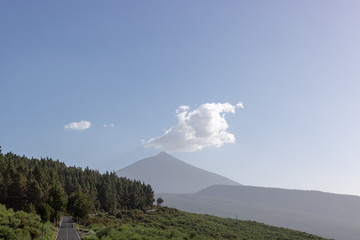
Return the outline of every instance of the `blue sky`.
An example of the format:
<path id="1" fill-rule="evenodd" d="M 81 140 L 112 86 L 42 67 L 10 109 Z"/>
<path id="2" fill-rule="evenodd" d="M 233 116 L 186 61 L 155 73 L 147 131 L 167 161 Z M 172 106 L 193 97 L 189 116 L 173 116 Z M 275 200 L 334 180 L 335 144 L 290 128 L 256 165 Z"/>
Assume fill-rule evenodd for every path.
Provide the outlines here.
<path id="1" fill-rule="evenodd" d="M 246 185 L 266 186 L 318 190 L 359 195 L 360 170 L 360 90 L 360 54 L 359 3 L 354 1 L 79 1 L 0 1 L 0 101 L 1 105 L 0 126 L 0 144 L 3 150 L 36 157 L 47 156 L 64 161 L 67 165 L 88 166 L 102 171 L 116 170 L 142 158 L 156 154 L 160 151 L 152 147 L 145 148 L 142 142 L 159 136 L 179 122 L 175 111 L 181 106 L 189 106 L 191 112 L 206 103 L 244 103 L 245 108 L 225 115 L 228 126 L 227 132 L 233 134 L 237 141 L 218 147 L 206 147 L 199 151 L 171 153 L 177 157 L 196 166 L 224 175 Z M 63 129 L 65 125 L 83 120 L 91 122 L 91 127 L 81 131 Z M 108 127 L 103 124 L 115 124 Z"/>

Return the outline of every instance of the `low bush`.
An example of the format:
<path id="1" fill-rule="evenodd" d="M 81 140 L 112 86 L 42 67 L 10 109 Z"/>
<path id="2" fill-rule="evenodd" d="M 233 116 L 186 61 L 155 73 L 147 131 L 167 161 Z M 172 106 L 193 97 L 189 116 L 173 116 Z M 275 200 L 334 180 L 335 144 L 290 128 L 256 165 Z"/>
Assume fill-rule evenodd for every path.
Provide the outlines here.
<path id="1" fill-rule="evenodd" d="M 55 229 L 52 229 L 50 223 L 45 223 L 44 228 L 44 237 L 42 237 L 42 225 L 41 220 L 39 216 L 33 213 L 28 213 L 21 211 L 13 211 L 13 209 L 7 209 L 4 205 L 0 204 L 0 239 L 5 240 L 11 240 L 15 239 L 28 240 L 34 239 L 49 240 L 54 240 Z"/>

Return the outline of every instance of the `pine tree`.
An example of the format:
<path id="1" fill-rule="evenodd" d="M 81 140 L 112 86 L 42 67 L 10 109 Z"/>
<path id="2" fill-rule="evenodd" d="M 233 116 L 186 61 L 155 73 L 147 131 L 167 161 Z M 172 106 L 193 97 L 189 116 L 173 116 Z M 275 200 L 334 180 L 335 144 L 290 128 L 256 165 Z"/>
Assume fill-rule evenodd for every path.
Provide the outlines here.
<path id="1" fill-rule="evenodd" d="M 56 223 L 57 226 L 58 222 L 58 221 L 62 213 L 66 210 L 67 200 L 67 196 L 66 194 L 60 185 L 54 185 L 51 189 L 49 194 L 49 198 L 48 202 L 49 204 L 53 209 L 53 216 L 52 216 Z"/>
<path id="2" fill-rule="evenodd" d="M 138 181 L 133 181 L 126 178 L 116 176 L 115 172 L 107 172 L 103 174 L 88 168 L 84 169 L 73 167 L 66 167 L 65 164 L 58 161 L 53 161 L 51 158 L 29 159 L 24 156 L 19 156 L 10 152 L 5 155 L 0 151 L 0 203 L 4 204 L 9 208 L 13 208 L 19 210 L 34 211 L 34 206 L 38 206 L 44 203 L 49 204 L 52 208 L 51 218 L 57 222 L 59 217 L 65 210 L 67 199 L 71 194 L 80 191 L 84 194 L 89 196 L 92 207 L 96 204 L 96 208 L 100 210 L 111 211 L 115 209 L 125 209 L 144 208 L 153 204 L 154 200 L 154 193 L 150 185 L 146 185 Z"/>
<path id="3" fill-rule="evenodd" d="M 91 198 L 89 194 L 85 194 L 80 190 L 75 193 L 72 194 L 69 199 L 68 208 L 76 219 L 79 221 L 79 219 L 83 219 L 83 223 L 85 227 L 85 219 L 88 215 L 94 208 L 94 206 Z"/>
<path id="4" fill-rule="evenodd" d="M 40 205 L 38 211 L 40 215 L 42 223 L 43 223 L 42 230 L 42 234 L 44 237 L 44 224 L 50 220 L 51 211 L 52 213 L 53 209 L 46 203 L 44 203 Z"/>

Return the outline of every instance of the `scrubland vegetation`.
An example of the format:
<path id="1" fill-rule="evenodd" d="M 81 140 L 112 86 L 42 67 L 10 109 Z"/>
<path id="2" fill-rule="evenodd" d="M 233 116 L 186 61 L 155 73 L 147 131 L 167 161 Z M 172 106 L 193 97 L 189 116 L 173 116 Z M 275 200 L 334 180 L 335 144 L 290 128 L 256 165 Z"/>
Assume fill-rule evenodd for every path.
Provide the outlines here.
<path id="1" fill-rule="evenodd" d="M 288 229 L 271 226 L 251 221 L 243 221 L 232 219 L 227 219 L 206 215 L 186 213 L 172 208 L 162 207 L 158 207 L 147 211 L 135 210 L 119 211 L 109 214 L 101 213 L 90 217 L 86 228 L 79 226 L 79 230 L 83 233 L 82 240 L 110 240 L 127 239 L 142 240 L 189 239 L 224 239 L 257 240 L 319 240 L 326 239 L 320 237 L 305 233 Z"/>
<path id="2" fill-rule="evenodd" d="M 27 213 L 23 211 L 15 211 L 12 209 L 7 209 L 4 205 L 0 204 L 0 239 L 5 240 L 13 240 L 17 239 L 26 240 L 34 239 L 49 240 L 53 240 L 56 235 L 57 229 L 55 228 L 48 222 L 44 224 L 44 229 L 40 216 L 33 213 Z M 44 237 L 42 234 L 42 230 L 44 230 Z"/>

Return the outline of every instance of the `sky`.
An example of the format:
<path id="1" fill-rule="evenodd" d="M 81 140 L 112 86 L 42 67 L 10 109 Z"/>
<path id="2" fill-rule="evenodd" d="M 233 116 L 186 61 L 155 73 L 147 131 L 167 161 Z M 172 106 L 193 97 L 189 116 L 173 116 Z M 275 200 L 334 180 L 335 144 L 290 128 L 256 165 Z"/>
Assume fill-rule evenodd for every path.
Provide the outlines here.
<path id="1" fill-rule="evenodd" d="M 246 185 L 313 190 L 360 195 L 360 110 L 360 27 L 360 3 L 355 1 L 132 1 L 0 1 L 0 145 L 4 153 L 9 151 L 30 157 L 51 157 L 67 164 L 107 171 L 115 171 L 136 161 L 166 151 L 190 164 L 222 175 Z"/>

